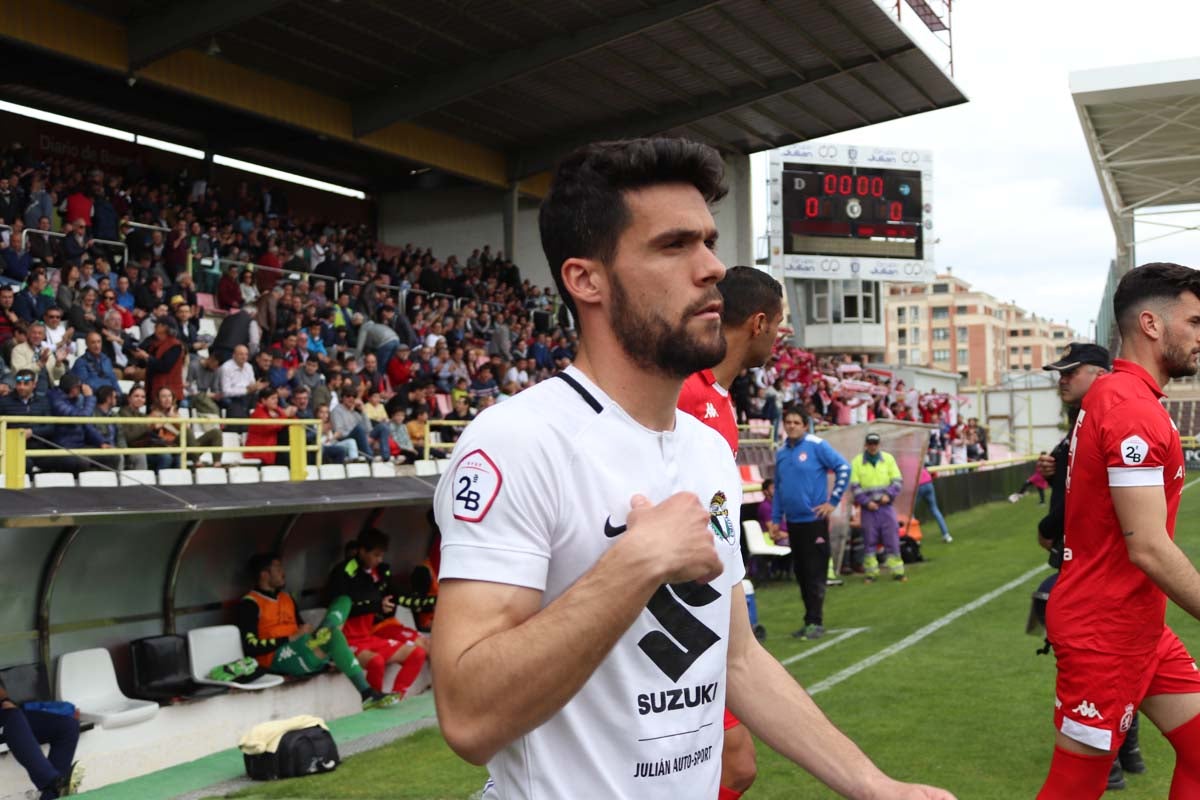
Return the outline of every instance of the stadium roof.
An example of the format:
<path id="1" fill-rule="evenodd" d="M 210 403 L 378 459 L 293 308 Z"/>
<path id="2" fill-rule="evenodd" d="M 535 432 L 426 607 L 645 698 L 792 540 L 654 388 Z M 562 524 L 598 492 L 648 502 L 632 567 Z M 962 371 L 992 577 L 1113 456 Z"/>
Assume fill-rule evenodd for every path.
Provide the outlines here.
<path id="1" fill-rule="evenodd" d="M 58 110 L 85 99 L 96 122 L 123 115 L 126 129 L 174 127 L 196 139 L 225 141 L 289 161 L 288 169 L 307 164 L 353 185 L 383 189 L 424 165 L 496 185 L 540 173 L 568 148 L 586 140 L 666 133 L 703 140 L 726 152 L 748 153 L 965 102 L 966 97 L 875 0 L 501 0 L 398 2 L 383 0 L 240 0 L 235 3 L 171 0 L 45 0 L 39 3 L 1 2 L 15 17 L 1 29 L 3 63 L 28 65 L 0 85 L 0 97 L 36 99 Z M 90 63 L 94 71 L 29 65 L 27 46 Z M 453 156 L 431 158 L 430 133 L 455 143 L 465 165 L 456 170 Z M 304 113 L 283 107 L 281 87 L 303 94 Z M 140 79 L 135 90 L 124 86 L 127 76 Z M 249 99 L 259 78 L 265 88 Z"/>
<path id="2" fill-rule="evenodd" d="M 1107 207 L 1121 246 L 1132 245 L 1132 215 L 1156 207 L 1200 204 L 1200 58 L 1083 71 L 1070 74 L 1070 87 Z"/>

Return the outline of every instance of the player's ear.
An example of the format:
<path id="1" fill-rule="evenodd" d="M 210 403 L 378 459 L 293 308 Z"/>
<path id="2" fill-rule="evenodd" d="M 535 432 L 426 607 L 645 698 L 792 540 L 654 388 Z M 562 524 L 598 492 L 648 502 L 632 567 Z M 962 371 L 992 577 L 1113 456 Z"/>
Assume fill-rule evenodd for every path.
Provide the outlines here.
<path id="1" fill-rule="evenodd" d="M 597 304 L 607 295 L 608 289 L 607 274 L 602 264 L 595 259 L 570 258 L 563 262 L 561 273 L 564 289 L 568 291 L 578 305 Z"/>

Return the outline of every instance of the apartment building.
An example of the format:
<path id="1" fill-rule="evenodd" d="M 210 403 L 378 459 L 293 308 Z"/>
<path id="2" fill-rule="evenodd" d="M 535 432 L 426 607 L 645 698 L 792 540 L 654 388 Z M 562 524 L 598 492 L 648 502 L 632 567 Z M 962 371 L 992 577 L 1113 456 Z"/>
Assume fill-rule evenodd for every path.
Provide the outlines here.
<path id="1" fill-rule="evenodd" d="M 887 345 L 886 360 L 893 364 L 925 367 L 958 373 L 968 385 L 996 385 L 1010 372 L 1040 370 L 1042 366 L 1055 360 L 1057 354 L 1074 335 L 1070 328 L 1032 315 L 1014 304 L 1002 302 L 987 292 L 972 288 L 970 283 L 947 272 L 930 284 L 890 284 L 884 290 L 883 315 Z"/>

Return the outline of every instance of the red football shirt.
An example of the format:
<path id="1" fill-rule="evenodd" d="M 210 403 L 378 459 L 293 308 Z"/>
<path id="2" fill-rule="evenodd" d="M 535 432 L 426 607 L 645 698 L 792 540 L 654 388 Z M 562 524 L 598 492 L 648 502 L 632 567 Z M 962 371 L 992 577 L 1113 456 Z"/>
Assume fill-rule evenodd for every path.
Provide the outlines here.
<path id="1" fill-rule="evenodd" d="M 703 370 L 689 376 L 683 383 L 677 405 L 679 409 L 695 417 L 722 435 L 729 445 L 736 458 L 739 442 L 735 411 L 728 393 L 717 381 L 711 370 Z"/>
<path id="2" fill-rule="evenodd" d="M 1167 504 L 1166 532 L 1173 538 L 1185 471 L 1179 433 L 1159 399 L 1165 396 L 1153 378 L 1137 363 L 1116 359 L 1113 374 L 1099 377 L 1085 396 L 1072 436 L 1067 476 L 1064 559 L 1059 579 L 1050 596 L 1046 621 L 1052 644 L 1119 654 L 1142 653 L 1156 649 L 1164 625 L 1166 597 L 1147 575 L 1131 562 L 1110 493 L 1110 487 L 1162 486 Z"/>

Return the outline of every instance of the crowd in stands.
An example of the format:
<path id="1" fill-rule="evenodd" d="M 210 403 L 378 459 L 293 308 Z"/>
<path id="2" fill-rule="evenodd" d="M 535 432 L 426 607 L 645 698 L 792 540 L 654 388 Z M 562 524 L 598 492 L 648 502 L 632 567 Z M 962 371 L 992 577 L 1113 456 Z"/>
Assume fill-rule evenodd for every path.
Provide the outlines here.
<path id="1" fill-rule="evenodd" d="M 389 248 L 377 243 L 365 226 L 345 226 L 289 215 L 287 197 L 276 187 L 239 184 L 231 193 L 185 174 L 162 176 L 135 162 L 119 175 L 59 157 L 36 162 L 23 147 L 0 151 L 0 352 L 0 416 L 146 416 L 146 426 L 29 425 L 30 436 L 63 447 L 163 446 L 176 443 L 179 431 L 148 419 L 175 415 L 181 407 L 205 416 L 321 419 L 319 439 L 325 461 L 374 460 L 410 461 L 424 454 L 427 418 L 463 421 L 572 363 L 576 335 L 559 321 L 553 289 L 533 286 L 503 254 L 483 245 L 464 260 L 413 247 Z M 282 426 L 250 426 L 246 446 L 277 444 Z M 175 455 L 123 458 L 124 467 L 177 467 Z M 78 471 L 86 462 L 55 458 L 52 469 Z M 213 264 L 211 304 L 193 276 L 206 279 Z M 251 452 L 264 463 L 285 463 L 287 454 Z"/>

